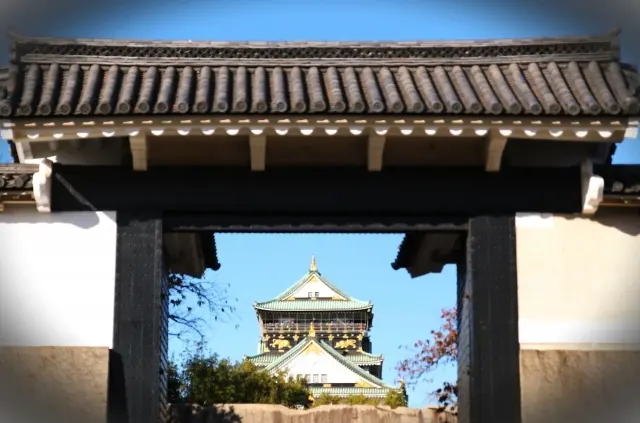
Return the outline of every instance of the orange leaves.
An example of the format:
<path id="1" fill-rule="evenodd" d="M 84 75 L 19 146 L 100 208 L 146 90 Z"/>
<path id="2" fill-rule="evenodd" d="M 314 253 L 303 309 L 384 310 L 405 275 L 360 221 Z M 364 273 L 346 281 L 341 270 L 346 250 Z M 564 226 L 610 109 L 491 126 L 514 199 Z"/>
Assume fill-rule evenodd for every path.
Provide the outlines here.
<path id="1" fill-rule="evenodd" d="M 412 355 L 399 363 L 396 367 L 399 378 L 412 385 L 423 379 L 425 375 L 440 365 L 455 362 L 457 358 L 457 311 L 455 307 L 441 310 L 442 325 L 439 329 L 431 330 L 429 339 L 417 340 L 413 346 Z M 444 387 L 434 393 L 439 402 L 449 404 L 454 403 L 457 396 L 457 385 L 446 383 Z"/>

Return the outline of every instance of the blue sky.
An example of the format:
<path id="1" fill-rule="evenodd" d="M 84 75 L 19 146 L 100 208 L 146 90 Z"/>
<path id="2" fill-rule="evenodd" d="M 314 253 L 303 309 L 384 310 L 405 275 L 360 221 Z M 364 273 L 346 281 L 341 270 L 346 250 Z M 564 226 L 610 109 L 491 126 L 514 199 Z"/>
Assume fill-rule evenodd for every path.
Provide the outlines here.
<path id="1" fill-rule="evenodd" d="M 620 14 L 620 1 L 605 2 L 583 1 L 577 7 L 569 2 L 539 0 L 534 2 L 473 0 L 453 1 L 417 0 L 369 1 L 333 0 L 298 2 L 283 0 L 259 2 L 253 0 L 215 1 L 140 0 L 135 2 L 118 0 L 73 8 L 70 0 L 43 3 L 39 0 L 27 0 L 0 16 L 0 27 L 10 25 L 21 34 L 69 37 L 201 40 L 388 40 L 502 38 L 598 34 L 607 32 L 617 25 L 623 28 L 623 59 L 635 64 L 640 63 L 640 50 L 638 30 L 631 13 Z M 223 235 L 217 240 L 223 269 L 209 276 L 223 284 L 231 283 L 229 295 L 239 299 L 237 312 L 231 322 L 213 324 L 209 334 L 210 346 L 221 354 L 236 359 L 256 351 L 258 328 L 252 305 L 253 301 L 270 299 L 296 280 L 307 270 L 311 254 L 317 255 L 320 272 L 355 297 L 374 302 L 375 321 L 372 336 L 374 352 L 384 354 L 386 358 L 384 378 L 392 382 L 395 378 L 394 365 L 406 353 L 398 349 L 399 344 L 411 343 L 439 325 L 439 310 L 454 304 L 455 277 L 453 268 L 447 268 L 444 273 L 411 280 L 404 271 L 392 271 L 391 266 L 401 236 L 351 235 Z M 637 140 L 624 143 L 614 158 L 617 163 L 637 162 L 640 157 L 640 144 Z M 431 386 L 424 384 L 410 395 L 412 406 L 423 406 Z M 435 382 L 455 377 L 455 369 L 450 368 L 434 373 Z M 0 143 L 0 161 L 7 160 L 6 143 Z M 0 46 L 0 61 L 6 62 L 7 44 Z M 602 9 L 586 12 L 587 8 L 597 6 Z M 179 350 L 179 344 L 173 343 L 172 352 Z"/>

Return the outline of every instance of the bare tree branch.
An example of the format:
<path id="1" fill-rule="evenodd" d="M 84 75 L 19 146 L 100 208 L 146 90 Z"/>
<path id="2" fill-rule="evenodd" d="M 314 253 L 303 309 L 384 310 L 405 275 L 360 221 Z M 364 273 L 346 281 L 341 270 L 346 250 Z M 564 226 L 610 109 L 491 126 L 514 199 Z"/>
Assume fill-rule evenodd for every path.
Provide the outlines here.
<path id="1" fill-rule="evenodd" d="M 228 297 L 229 284 L 223 285 L 206 278 L 195 278 L 184 275 L 173 274 L 169 276 L 169 318 L 171 326 L 170 335 L 183 340 L 192 334 L 201 340 L 205 339 L 204 331 L 209 323 L 216 321 L 228 322 L 230 316 L 235 311 L 235 307 L 232 303 L 238 301 L 237 297 L 231 302 Z M 208 320 L 195 312 L 200 308 L 208 310 L 210 316 Z"/>

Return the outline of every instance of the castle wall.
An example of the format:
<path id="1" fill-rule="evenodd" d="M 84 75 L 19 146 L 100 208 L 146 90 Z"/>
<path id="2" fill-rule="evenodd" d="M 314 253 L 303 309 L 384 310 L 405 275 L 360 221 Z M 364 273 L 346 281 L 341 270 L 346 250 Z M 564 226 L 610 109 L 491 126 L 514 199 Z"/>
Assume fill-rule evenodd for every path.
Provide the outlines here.
<path id="1" fill-rule="evenodd" d="M 46 409 L 48 420 L 55 423 L 65 421 L 104 422 L 107 409 L 107 384 L 109 368 L 109 353 L 113 340 L 116 233 L 115 213 L 101 212 L 42 214 L 30 209 L 26 210 L 8 208 L 0 217 L 0 374 L 0 421 L 42 421 L 39 413 Z"/>
<path id="2" fill-rule="evenodd" d="M 287 370 L 290 375 L 294 377 L 299 374 L 305 375 L 324 374 L 328 375 L 326 383 L 333 384 L 354 384 L 360 382 L 365 382 L 362 378 L 346 368 L 325 352 L 315 348 L 311 345 L 287 365 Z M 313 379 L 308 382 L 315 382 Z"/>
<path id="3" fill-rule="evenodd" d="M 634 396 L 640 391 L 640 333 L 638 327 L 640 312 L 637 301 L 640 296 L 640 216 L 634 211 L 604 209 L 591 219 L 565 216 L 520 216 L 517 220 L 517 249 L 521 385 L 523 423 L 549 423 L 575 421 L 587 423 L 608 420 L 624 423 L 634 421 L 640 413 L 640 405 Z"/>

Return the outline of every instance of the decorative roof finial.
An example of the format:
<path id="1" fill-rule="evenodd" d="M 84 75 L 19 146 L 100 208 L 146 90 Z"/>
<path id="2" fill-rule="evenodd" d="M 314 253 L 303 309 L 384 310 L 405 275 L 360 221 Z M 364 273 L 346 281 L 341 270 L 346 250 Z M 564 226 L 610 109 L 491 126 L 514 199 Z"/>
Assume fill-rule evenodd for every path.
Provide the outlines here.
<path id="1" fill-rule="evenodd" d="M 313 320 L 310 324 L 310 326 L 308 336 L 311 337 L 315 337 L 316 334 L 315 329 L 314 323 Z"/>
<path id="2" fill-rule="evenodd" d="M 310 271 L 315 272 L 317 271 L 317 267 L 316 262 L 315 255 L 312 255 L 310 269 Z"/>

